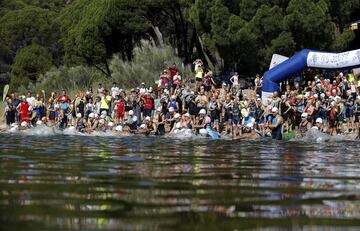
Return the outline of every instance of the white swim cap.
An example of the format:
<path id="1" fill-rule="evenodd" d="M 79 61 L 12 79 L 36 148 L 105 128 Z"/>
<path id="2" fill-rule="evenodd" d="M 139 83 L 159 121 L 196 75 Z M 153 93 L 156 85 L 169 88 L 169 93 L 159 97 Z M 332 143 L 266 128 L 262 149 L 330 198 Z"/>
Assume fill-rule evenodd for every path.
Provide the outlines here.
<path id="1" fill-rule="evenodd" d="M 179 119 L 180 118 L 180 114 L 178 113 L 177 112 L 174 116 L 175 119 Z"/>
<path id="2" fill-rule="evenodd" d="M 173 107 L 169 107 L 169 112 L 174 112 L 174 108 Z"/>
<path id="3" fill-rule="evenodd" d="M 189 113 L 185 113 L 184 116 L 185 117 L 190 117 L 190 114 Z"/>
<path id="4" fill-rule="evenodd" d="M 317 118 L 316 121 L 316 123 L 321 123 L 322 125 L 323 121 L 322 118 Z"/>
<path id="5" fill-rule="evenodd" d="M 106 116 L 107 115 L 101 114 L 100 118 L 103 119 L 107 118 L 106 117 Z"/>
<path id="6" fill-rule="evenodd" d="M 42 125 L 43 124 L 41 120 L 39 120 L 35 123 L 38 125 Z"/>
<path id="7" fill-rule="evenodd" d="M 140 127 L 141 129 L 145 129 L 146 127 L 146 125 L 145 124 L 141 124 Z"/>
<path id="8" fill-rule="evenodd" d="M 180 123 L 176 123 L 175 129 L 176 127 L 176 129 L 180 129 L 181 128 L 181 124 Z"/>
<path id="9" fill-rule="evenodd" d="M 105 120 L 104 119 L 100 119 L 99 122 L 100 124 L 104 124 L 105 122 Z"/>
<path id="10" fill-rule="evenodd" d="M 247 111 L 244 113 L 244 117 L 249 117 L 249 112 Z"/>
<path id="11" fill-rule="evenodd" d="M 113 127 L 114 125 L 114 123 L 113 122 L 109 122 L 108 125 L 109 127 Z"/>
<path id="12" fill-rule="evenodd" d="M 77 113 L 76 116 L 76 118 L 81 118 L 82 117 L 81 113 Z"/>
<path id="13" fill-rule="evenodd" d="M 302 112 L 301 117 L 305 118 L 309 116 L 308 115 L 307 113 L 303 113 Z"/>
<path id="14" fill-rule="evenodd" d="M 321 92 L 320 97 L 325 97 L 325 95 L 326 94 L 322 93 Z"/>
<path id="15" fill-rule="evenodd" d="M 314 98 L 318 98 L 318 94 L 314 94 L 314 96 L 313 94 Z"/>
<path id="16" fill-rule="evenodd" d="M 102 110 L 101 115 L 107 115 L 107 111 L 103 111 Z"/>
<path id="17" fill-rule="evenodd" d="M 201 135 L 207 135 L 208 133 L 206 129 L 200 129 L 199 132 Z"/>
<path id="18" fill-rule="evenodd" d="M 203 114 L 204 116 L 206 114 L 206 110 L 205 109 L 201 109 L 199 112 L 199 114 Z"/>
<path id="19" fill-rule="evenodd" d="M 278 108 L 277 107 L 273 107 L 272 110 L 272 112 L 278 112 Z"/>
<path id="20" fill-rule="evenodd" d="M 129 113 L 130 116 L 134 115 L 134 111 L 132 110 L 130 110 Z"/>
<path id="21" fill-rule="evenodd" d="M 152 119 L 148 116 L 146 117 L 145 118 L 146 121 L 150 121 Z"/>
<path id="22" fill-rule="evenodd" d="M 115 130 L 118 131 L 122 131 L 122 129 L 123 129 L 121 125 L 119 125 L 115 127 Z"/>
<path id="23" fill-rule="evenodd" d="M 175 100 L 176 99 L 176 95 L 172 95 L 171 99 Z"/>
<path id="24" fill-rule="evenodd" d="M 23 121 L 22 123 L 21 121 L 21 126 L 24 127 L 25 127 L 29 124 L 25 121 Z"/>
<path id="25" fill-rule="evenodd" d="M 88 117 L 90 118 L 94 118 L 95 116 L 95 114 L 94 113 L 90 113 Z"/>

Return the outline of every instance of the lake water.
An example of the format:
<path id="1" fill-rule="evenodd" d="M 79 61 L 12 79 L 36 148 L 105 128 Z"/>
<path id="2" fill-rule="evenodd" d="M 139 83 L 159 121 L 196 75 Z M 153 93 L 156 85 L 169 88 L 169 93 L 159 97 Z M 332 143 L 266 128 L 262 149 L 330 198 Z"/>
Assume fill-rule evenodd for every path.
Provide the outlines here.
<path id="1" fill-rule="evenodd" d="M 31 136 L 0 134 L 0 230 L 130 230 L 197 230 L 201 231 L 226 230 L 360 230 L 360 141 L 316 143 L 262 140 L 254 141 L 214 141 L 205 139 L 193 140 L 179 140 L 168 138 L 140 137 L 115 137 L 51 136 Z"/>

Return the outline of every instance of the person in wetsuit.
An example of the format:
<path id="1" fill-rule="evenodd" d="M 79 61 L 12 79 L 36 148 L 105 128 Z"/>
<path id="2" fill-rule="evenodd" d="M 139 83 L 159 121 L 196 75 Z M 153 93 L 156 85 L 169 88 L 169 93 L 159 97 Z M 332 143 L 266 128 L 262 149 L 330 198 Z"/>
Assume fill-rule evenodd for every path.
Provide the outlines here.
<path id="1" fill-rule="evenodd" d="M 271 124 L 269 126 L 272 132 L 272 139 L 282 140 L 282 131 L 281 131 L 283 120 L 282 116 L 278 114 L 278 109 L 279 108 L 275 107 L 273 109 L 272 107 L 272 112 L 273 116 L 271 120 Z"/>

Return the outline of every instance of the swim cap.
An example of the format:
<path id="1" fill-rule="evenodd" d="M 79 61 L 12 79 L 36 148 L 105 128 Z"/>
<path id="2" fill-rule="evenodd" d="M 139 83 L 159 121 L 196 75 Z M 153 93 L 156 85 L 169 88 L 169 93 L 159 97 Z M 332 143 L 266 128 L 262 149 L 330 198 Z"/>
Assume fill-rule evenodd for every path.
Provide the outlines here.
<path id="1" fill-rule="evenodd" d="M 199 114 L 203 114 L 204 116 L 206 114 L 206 110 L 205 109 L 201 109 L 199 112 Z"/>
<path id="2" fill-rule="evenodd" d="M 174 108 L 173 107 L 169 107 L 169 112 L 174 112 Z"/>
<path id="3" fill-rule="evenodd" d="M 148 116 L 146 117 L 145 118 L 146 121 L 150 121 L 152 119 Z"/>
<path id="4" fill-rule="evenodd" d="M 107 111 L 102 111 L 101 114 L 103 115 L 107 115 Z"/>
<path id="5" fill-rule="evenodd" d="M 90 118 L 94 118 L 95 116 L 95 114 L 94 113 L 90 113 L 88 117 Z"/>
<path id="6" fill-rule="evenodd" d="M 104 119 L 100 119 L 99 122 L 100 124 L 104 124 L 105 122 L 105 120 Z"/>
<path id="7" fill-rule="evenodd" d="M 109 127 L 113 127 L 114 125 L 114 123 L 113 122 L 109 122 L 108 125 Z"/>
<path id="8" fill-rule="evenodd" d="M 322 125 L 323 121 L 322 118 L 317 118 L 316 121 L 316 123 L 321 123 Z"/>
<path id="9" fill-rule="evenodd" d="M 307 113 L 303 113 L 302 112 L 301 117 L 305 118 L 309 116 L 308 115 Z"/>
<path id="10" fill-rule="evenodd" d="M 244 113 L 244 117 L 249 117 L 249 112 L 247 111 L 245 112 Z"/>
<path id="11" fill-rule="evenodd" d="M 40 120 L 35 123 L 38 125 L 42 125 L 43 124 L 42 121 L 40 121 Z"/>
<path id="12" fill-rule="evenodd" d="M 102 119 L 105 119 L 106 117 L 107 116 L 103 114 L 99 117 Z"/>
<path id="13" fill-rule="evenodd" d="M 174 116 L 175 119 L 179 119 L 180 118 L 180 114 L 178 113 L 177 112 Z"/>
<path id="14" fill-rule="evenodd" d="M 28 125 L 26 121 L 22 121 L 24 122 L 21 122 L 21 126 L 24 127 L 26 127 Z"/>
<path id="15" fill-rule="evenodd" d="M 272 112 L 278 112 L 278 108 L 277 107 L 273 107 L 275 108 L 272 108 Z"/>
<path id="16" fill-rule="evenodd" d="M 185 117 L 190 117 L 190 114 L 189 113 L 185 113 L 184 116 Z"/>
<path id="17" fill-rule="evenodd" d="M 115 130 L 118 131 L 122 131 L 122 127 L 123 126 L 119 125 L 117 126 L 116 126 Z"/>
<path id="18" fill-rule="evenodd" d="M 82 117 L 81 113 L 77 113 L 76 116 L 76 118 L 81 118 Z"/>
<path id="19" fill-rule="evenodd" d="M 146 125 L 145 124 L 141 124 L 140 127 L 141 129 L 145 129 L 146 127 Z"/>
<path id="20" fill-rule="evenodd" d="M 132 110 L 130 110 L 129 113 L 130 116 L 134 115 L 134 111 Z"/>

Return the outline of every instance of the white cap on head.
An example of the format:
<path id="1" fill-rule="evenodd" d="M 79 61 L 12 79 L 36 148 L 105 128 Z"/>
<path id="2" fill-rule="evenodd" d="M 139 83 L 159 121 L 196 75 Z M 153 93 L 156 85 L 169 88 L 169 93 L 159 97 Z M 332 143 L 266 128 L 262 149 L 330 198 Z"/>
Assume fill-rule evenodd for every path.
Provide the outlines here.
<path id="1" fill-rule="evenodd" d="M 20 125 L 23 127 L 26 127 L 28 124 L 26 121 L 23 121 L 23 123 L 22 121 Z"/>
<path id="2" fill-rule="evenodd" d="M 38 125 L 42 125 L 43 124 L 41 120 L 39 120 L 35 123 Z"/>
<path id="3" fill-rule="evenodd" d="M 185 117 L 190 117 L 190 114 L 189 113 L 185 113 L 184 116 Z"/>
<path id="4" fill-rule="evenodd" d="M 249 112 L 247 111 L 244 112 L 244 117 L 249 117 Z"/>
<path id="5" fill-rule="evenodd" d="M 76 116 L 77 118 L 81 118 L 82 117 L 81 113 L 77 113 Z"/>
<path id="6" fill-rule="evenodd" d="M 107 116 L 103 114 L 99 117 L 102 119 L 105 119 L 106 117 Z"/>
<path id="7" fill-rule="evenodd" d="M 205 109 L 201 109 L 199 112 L 199 114 L 203 114 L 204 116 L 206 114 L 206 110 Z"/>
<path id="8" fill-rule="evenodd" d="M 107 111 L 102 111 L 101 114 L 103 115 L 107 115 Z"/>
<path id="9" fill-rule="evenodd" d="M 105 124 L 105 120 L 104 119 L 100 119 L 99 122 L 101 124 Z"/>
<path id="10" fill-rule="evenodd" d="M 272 112 L 276 113 L 275 112 L 277 113 L 278 112 L 278 108 L 277 107 L 273 107 L 272 110 Z"/>
<path id="11" fill-rule="evenodd" d="M 145 119 L 146 121 L 150 121 L 152 119 L 148 116 L 146 116 Z"/>
<path id="12" fill-rule="evenodd" d="M 61 100 L 64 101 L 67 99 L 64 97 L 62 97 Z"/>
<path id="13" fill-rule="evenodd" d="M 313 94 L 314 98 L 318 98 L 318 94 L 314 94 L 314 96 Z"/>
<path id="14" fill-rule="evenodd" d="M 322 125 L 323 121 L 322 118 L 317 118 L 316 121 L 316 123 L 321 123 Z"/>
<path id="15" fill-rule="evenodd" d="M 130 116 L 134 115 L 134 111 L 132 110 L 130 110 L 129 113 Z"/>
<path id="16" fill-rule="evenodd" d="M 145 129 L 146 127 L 146 125 L 145 124 L 141 124 L 140 127 L 141 129 Z"/>
<path id="17" fill-rule="evenodd" d="M 342 77 L 343 77 L 343 73 L 341 72 L 338 74 Z"/>
<path id="18" fill-rule="evenodd" d="M 168 111 L 169 109 L 169 112 L 174 112 L 174 108 L 173 107 L 169 107 Z"/>
<path id="19" fill-rule="evenodd" d="M 320 97 L 325 97 L 325 95 L 326 94 L 322 93 L 321 92 Z"/>
<path id="20" fill-rule="evenodd" d="M 123 129 L 121 125 L 119 125 L 115 127 L 115 130 L 118 131 L 122 131 L 122 129 Z"/>
<path id="21" fill-rule="evenodd" d="M 175 119 L 179 119 L 181 117 L 179 113 L 176 113 L 174 116 Z"/>
<path id="22" fill-rule="evenodd" d="M 109 122 L 108 125 L 108 127 L 113 127 L 114 125 L 114 123 L 113 122 Z"/>
<path id="23" fill-rule="evenodd" d="M 176 95 L 172 95 L 171 99 L 175 100 L 176 99 Z"/>
<path id="24" fill-rule="evenodd" d="M 94 118 L 95 116 L 95 114 L 94 113 L 90 113 L 88 117 L 90 118 Z"/>
<path id="25" fill-rule="evenodd" d="M 308 115 L 307 113 L 303 113 L 302 112 L 301 117 L 305 118 L 309 116 Z"/>

